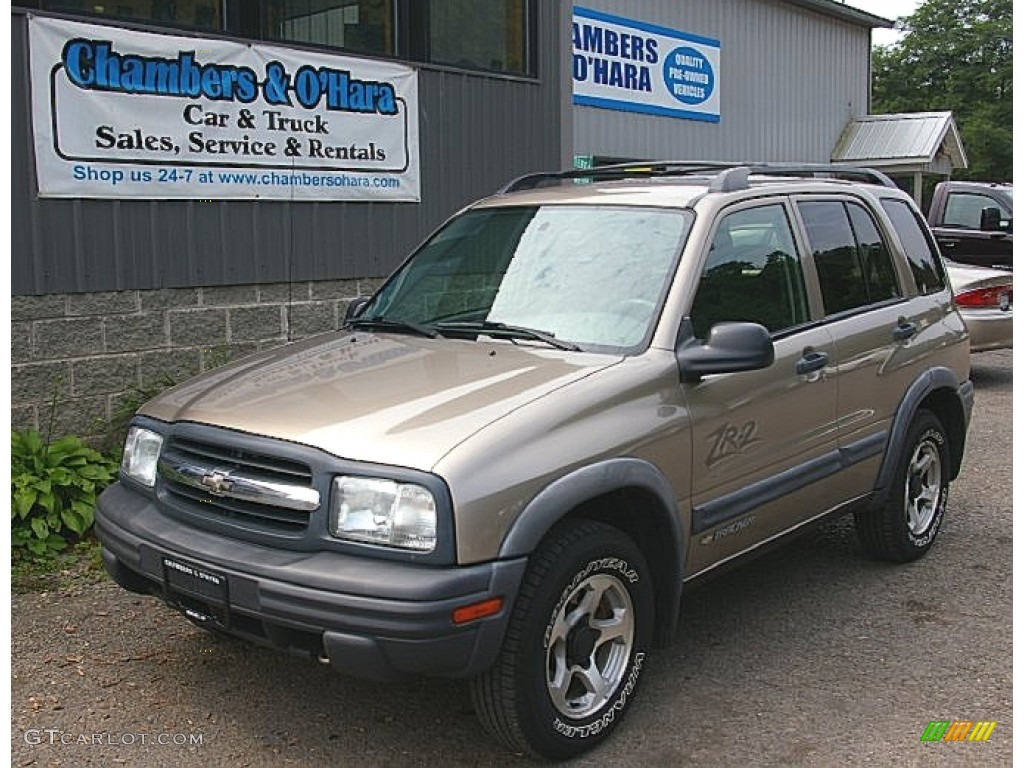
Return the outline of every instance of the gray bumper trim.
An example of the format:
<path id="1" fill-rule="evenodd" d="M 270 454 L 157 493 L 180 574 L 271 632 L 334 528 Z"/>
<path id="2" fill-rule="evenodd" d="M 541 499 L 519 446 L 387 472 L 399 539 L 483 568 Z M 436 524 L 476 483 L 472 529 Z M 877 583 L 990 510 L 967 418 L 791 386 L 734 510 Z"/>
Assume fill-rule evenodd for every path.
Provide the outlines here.
<path id="1" fill-rule="evenodd" d="M 169 598 L 165 590 L 164 559 L 170 557 L 225 577 L 228 606 L 223 614 L 227 632 L 259 643 L 323 659 L 345 674 L 377 680 L 391 679 L 410 674 L 456 677 L 474 675 L 489 667 L 497 655 L 526 564 L 525 558 L 461 567 L 440 567 L 373 559 L 332 552 L 299 552 L 278 550 L 186 527 L 160 513 L 149 498 L 116 484 L 101 494 L 96 515 L 96 530 L 104 549 L 104 564 L 112 577 L 127 589 Z M 451 622 L 453 609 L 495 596 L 505 598 L 500 614 L 459 628 Z"/>

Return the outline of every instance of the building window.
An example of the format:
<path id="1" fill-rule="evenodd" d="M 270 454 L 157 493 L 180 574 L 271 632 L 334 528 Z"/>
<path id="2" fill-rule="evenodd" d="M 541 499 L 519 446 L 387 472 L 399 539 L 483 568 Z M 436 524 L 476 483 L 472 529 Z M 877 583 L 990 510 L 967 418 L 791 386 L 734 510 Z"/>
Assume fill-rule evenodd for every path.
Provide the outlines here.
<path id="1" fill-rule="evenodd" d="M 427 60 L 435 63 L 515 74 L 528 74 L 527 36 L 527 0 L 429 0 L 429 38 Z"/>
<path id="2" fill-rule="evenodd" d="M 105 17 L 142 22 L 218 31 L 223 28 L 220 0 L 113 0 L 109 2 L 98 2 L 86 0 L 41 0 L 39 8 L 49 11 Z"/>
<path id="3" fill-rule="evenodd" d="M 317 44 L 361 53 L 389 55 L 394 54 L 394 0 L 361 0 L 356 2 L 333 0 L 268 0 L 265 34 L 267 38 Z"/>
<path id="4" fill-rule="evenodd" d="M 341 51 L 497 73 L 531 77 L 536 75 L 535 48 L 537 0 L 111 0 L 21 0 L 18 5 L 54 12 L 163 25 L 188 30 L 222 32 L 253 39 L 318 45 Z"/>

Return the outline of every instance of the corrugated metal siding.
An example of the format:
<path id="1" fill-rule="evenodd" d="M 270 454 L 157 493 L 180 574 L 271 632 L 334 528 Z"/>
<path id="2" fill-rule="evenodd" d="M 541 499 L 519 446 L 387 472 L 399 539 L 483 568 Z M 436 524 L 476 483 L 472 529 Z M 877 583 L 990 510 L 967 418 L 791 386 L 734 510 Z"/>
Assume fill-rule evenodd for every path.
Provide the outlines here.
<path id="1" fill-rule="evenodd" d="M 567 45 L 559 31 L 565 28 L 560 3 L 539 2 L 537 49 L 538 81 L 514 80 L 450 70 L 420 69 L 421 204 L 368 203 L 306 203 L 230 201 L 59 200 L 37 198 L 32 144 L 27 59 L 27 21 L 23 11 L 12 12 L 12 292 L 16 295 L 374 277 L 387 274 L 429 232 L 459 207 L 498 188 L 512 177 L 534 170 L 561 167 L 561 117 L 568 118 L 562 99 L 560 59 Z"/>
<path id="2" fill-rule="evenodd" d="M 720 40 L 721 44 L 721 120 L 718 124 L 574 106 L 574 150 L 577 154 L 648 158 L 828 162 L 831 152 L 846 123 L 853 117 L 868 113 L 870 29 L 778 0 L 648 0 L 582 0 L 581 6 Z"/>

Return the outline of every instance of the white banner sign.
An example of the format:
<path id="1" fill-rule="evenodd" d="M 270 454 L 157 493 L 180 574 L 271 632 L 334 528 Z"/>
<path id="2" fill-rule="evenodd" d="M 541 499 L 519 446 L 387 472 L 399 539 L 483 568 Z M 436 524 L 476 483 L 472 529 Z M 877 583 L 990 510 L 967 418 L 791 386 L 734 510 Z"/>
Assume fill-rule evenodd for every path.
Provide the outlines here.
<path id="1" fill-rule="evenodd" d="M 408 66 L 270 46 L 151 33 L 31 16 L 30 35 L 33 118 L 39 195 L 52 197 L 410 201 L 420 200 L 417 72 Z"/>
<path id="2" fill-rule="evenodd" d="M 573 103 L 579 105 L 714 122 L 720 122 L 720 41 L 576 6 L 573 10 Z"/>

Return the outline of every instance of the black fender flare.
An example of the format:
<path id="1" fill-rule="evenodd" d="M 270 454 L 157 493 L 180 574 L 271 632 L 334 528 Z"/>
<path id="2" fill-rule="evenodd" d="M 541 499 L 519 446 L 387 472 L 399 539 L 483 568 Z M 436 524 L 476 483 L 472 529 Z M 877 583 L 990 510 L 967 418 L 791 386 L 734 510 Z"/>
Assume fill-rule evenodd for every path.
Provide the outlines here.
<path id="1" fill-rule="evenodd" d="M 500 559 L 529 556 L 554 525 L 588 502 L 615 491 L 641 490 L 651 495 L 658 503 L 650 512 L 658 520 L 658 531 L 663 553 L 654 563 L 650 562 L 651 553 L 645 552 L 656 586 L 656 613 L 659 618 L 658 642 L 668 643 L 674 635 L 681 601 L 686 552 L 687 533 L 678 516 L 675 490 L 655 464 L 638 458 L 620 457 L 600 461 L 574 470 L 553 481 L 529 501 L 504 537 L 499 552 Z"/>
<path id="2" fill-rule="evenodd" d="M 895 413 L 883 457 L 871 498 L 871 505 L 883 504 L 892 481 L 899 468 L 898 462 L 911 421 L 923 402 L 933 393 L 940 390 L 947 390 L 959 397 L 965 434 L 949 436 L 956 447 L 951 453 L 953 464 L 950 475 L 951 480 L 958 475 L 964 451 L 967 427 L 969 423 L 973 406 L 973 384 L 968 380 L 962 383 L 951 369 L 944 367 L 935 367 L 924 371 L 909 387 Z"/>

